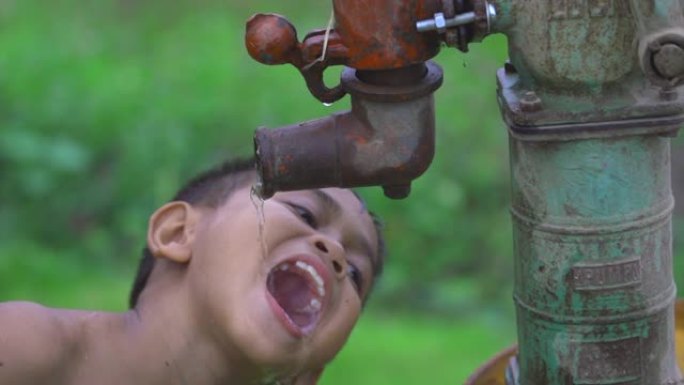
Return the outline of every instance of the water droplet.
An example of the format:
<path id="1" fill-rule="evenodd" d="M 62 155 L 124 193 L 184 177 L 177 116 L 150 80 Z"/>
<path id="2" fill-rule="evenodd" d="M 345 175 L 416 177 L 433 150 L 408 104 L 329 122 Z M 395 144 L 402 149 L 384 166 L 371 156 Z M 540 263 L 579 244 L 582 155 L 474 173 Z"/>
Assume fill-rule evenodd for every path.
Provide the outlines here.
<path id="1" fill-rule="evenodd" d="M 258 223 L 257 230 L 257 239 L 261 246 L 262 259 L 266 258 L 268 252 L 267 245 L 265 238 L 265 220 L 264 205 L 264 201 L 259 193 L 260 189 L 260 182 L 256 182 L 250 190 L 250 198 L 256 210 Z"/>

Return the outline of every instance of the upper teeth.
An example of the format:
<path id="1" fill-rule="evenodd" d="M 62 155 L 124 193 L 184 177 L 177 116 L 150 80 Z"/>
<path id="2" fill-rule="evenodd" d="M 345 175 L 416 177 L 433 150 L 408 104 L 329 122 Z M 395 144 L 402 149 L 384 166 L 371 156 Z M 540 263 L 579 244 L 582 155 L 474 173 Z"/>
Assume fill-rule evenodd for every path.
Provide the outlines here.
<path id="1" fill-rule="evenodd" d="M 323 297 L 325 294 L 324 281 L 322 278 L 312 266 L 302 261 L 298 261 L 294 264 L 297 268 L 307 273 L 311 276 L 313 280 L 316 284 L 316 289 L 319 296 Z"/>

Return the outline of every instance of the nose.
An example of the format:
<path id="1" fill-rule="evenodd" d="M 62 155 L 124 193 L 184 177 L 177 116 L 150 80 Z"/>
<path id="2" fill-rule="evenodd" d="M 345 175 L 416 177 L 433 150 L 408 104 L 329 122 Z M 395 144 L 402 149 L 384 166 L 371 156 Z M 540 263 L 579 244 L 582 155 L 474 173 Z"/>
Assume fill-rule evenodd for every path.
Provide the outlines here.
<path id="1" fill-rule="evenodd" d="M 316 248 L 320 255 L 324 256 L 325 261 L 331 263 L 336 277 L 339 279 L 345 278 L 347 274 L 347 263 L 343 246 L 337 241 L 325 236 L 319 236 L 312 237 L 311 241 L 314 247 Z"/>

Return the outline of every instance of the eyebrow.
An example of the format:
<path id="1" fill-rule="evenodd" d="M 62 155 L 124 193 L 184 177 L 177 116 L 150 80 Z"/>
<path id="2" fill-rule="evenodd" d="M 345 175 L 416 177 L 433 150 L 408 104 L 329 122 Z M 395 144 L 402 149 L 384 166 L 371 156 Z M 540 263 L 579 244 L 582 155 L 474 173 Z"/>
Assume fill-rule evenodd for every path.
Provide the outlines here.
<path id="1" fill-rule="evenodd" d="M 335 215 L 342 213 L 342 208 L 338 202 L 327 193 L 323 191 L 318 189 L 311 190 L 311 191 L 316 199 L 321 203 L 323 207 L 331 212 Z"/>
<path id="2" fill-rule="evenodd" d="M 321 203 L 324 208 L 328 210 L 334 215 L 339 215 L 343 210 L 338 201 L 333 198 L 326 192 L 319 189 L 310 190 L 316 199 Z M 369 258 L 374 275 L 375 273 L 378 256 L 365 237 L 359 237 L 358 240 L 359 245 L 362 250 Z M 358 195 L 354 195 L 359 199 Z"/>

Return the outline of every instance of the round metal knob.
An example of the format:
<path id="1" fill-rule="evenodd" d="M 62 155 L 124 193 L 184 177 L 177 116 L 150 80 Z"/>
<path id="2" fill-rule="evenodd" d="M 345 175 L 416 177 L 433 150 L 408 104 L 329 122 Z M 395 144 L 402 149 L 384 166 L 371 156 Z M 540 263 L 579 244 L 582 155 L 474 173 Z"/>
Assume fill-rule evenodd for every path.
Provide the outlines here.
<path id="1" fill-rule="evenodd" d="M 641 64 L 641 68 L 654 85 L 668 89 L 671 89 L 684 84 L 684 31 L 680 30 L 666 30 L 665 32 L 652 34 L 642 39 L 639 46 L 639 51 Z"/>
<path id="2" fill-rule="evenodd" d="M 252 58 L 261 63 L 271 65 L 278 64 L 293 63 L 299 56 L 299 46 L 296 29 L 289 21 L 280 15 L 272 14 L 258 14 L 251 17 L 247 23 L 245 41 L 248 52 Z"/>
<path id="3" fill-rule="evenodd" d="M 662 76 L 667 79 L 674 79 L 684 75 L 684 49 L 678 45 L 669 43 L 664 45 L 654 54 L 653 59 L 654 69 Z"/>

